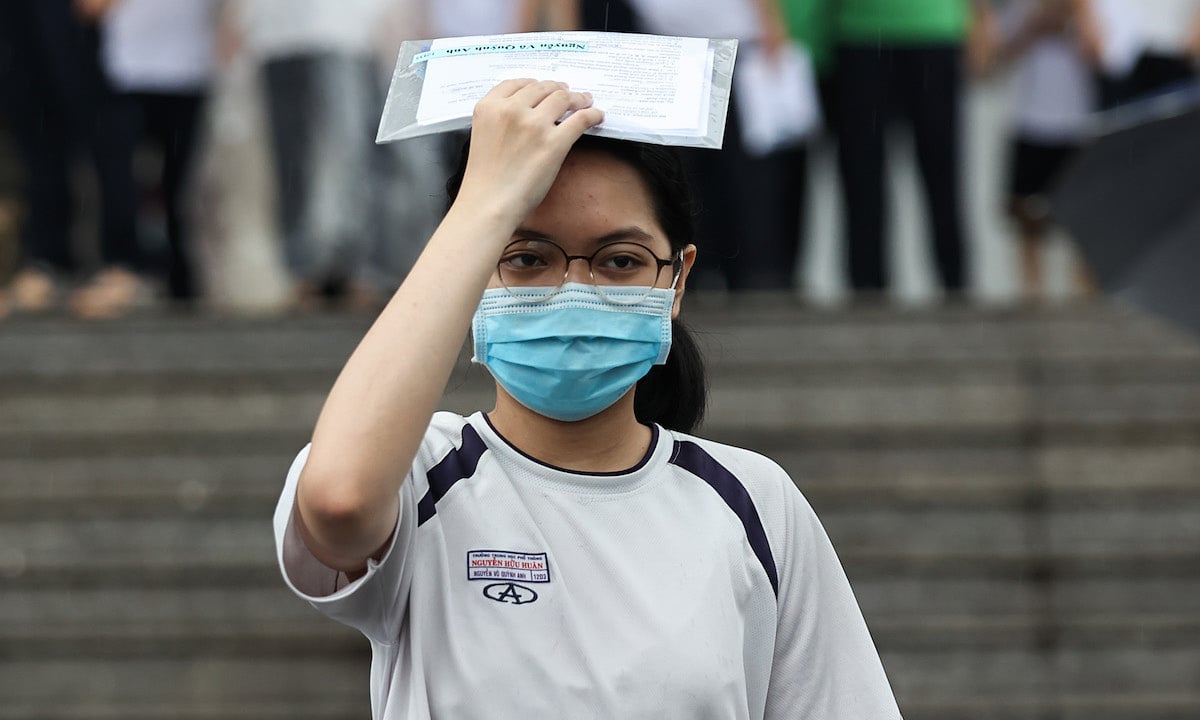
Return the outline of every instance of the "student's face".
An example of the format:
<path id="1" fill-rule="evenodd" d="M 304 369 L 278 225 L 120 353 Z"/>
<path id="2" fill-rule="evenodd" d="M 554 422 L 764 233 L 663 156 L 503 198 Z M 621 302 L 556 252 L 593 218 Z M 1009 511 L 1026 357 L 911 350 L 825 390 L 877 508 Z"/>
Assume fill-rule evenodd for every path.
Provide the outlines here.
<path id="1" fill-rule="evenodd" d="M 513 240 L 530 239 L 548 240 L 558 245 L 569 255 L 590 256 L 603 245 L 615 242 L 633 242 L 646 246 L 657 258 L 670 259 L 673 254 L 667 235 L 657 221 L 649 194 L 636 170 L 607 153 L 578 149 L 568 156 L 543 202 L 532 211 L 514 233 Z M 586 261 L 575 260 L 569 264 L 566 282 L 591 283 Z M 695 246 L 688 246 L 684 253 L 684 267 L 677 285 L 675 315 L 678 311 L 684 282 L 695 257 Z M 664 267 L 659 274 L 656 287 L 669 287 L 674 275 L 673 267 Z M 489 287 L 501 287 L 498 275 L 494 274 Z"/>

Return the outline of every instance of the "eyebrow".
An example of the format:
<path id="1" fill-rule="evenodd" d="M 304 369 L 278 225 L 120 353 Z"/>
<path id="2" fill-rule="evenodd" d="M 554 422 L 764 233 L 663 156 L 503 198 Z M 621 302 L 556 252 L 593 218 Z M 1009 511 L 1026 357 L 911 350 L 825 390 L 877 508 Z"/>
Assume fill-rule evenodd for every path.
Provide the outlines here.
<path id="1" fill-rule="evenodd" d="M 627 226 L 610 232 L 589 241 L 593 246 L 600 246 L 615 242 L 633 240 L 638 240 L 648 243 L 654 240 L 655 236 L 638 226 Z M 530 228 L 519 227 L 514 231 L 513 236 L 523 239 L 540 240 L 551 242 L 556 242 L 555 238 L 549 235 Z"/>

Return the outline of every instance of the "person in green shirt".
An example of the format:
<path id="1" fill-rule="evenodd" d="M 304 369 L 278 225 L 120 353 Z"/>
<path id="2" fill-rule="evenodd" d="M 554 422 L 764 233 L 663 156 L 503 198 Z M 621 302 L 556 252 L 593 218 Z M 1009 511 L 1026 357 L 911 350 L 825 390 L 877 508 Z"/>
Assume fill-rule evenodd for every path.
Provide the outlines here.
<path id="1" fill-rule="evenodd" d="M 836 0 L 833 23 L 836 92 L 830 114 L 839 137 L 839 163 L 844 194 L 850 283 L 857 292 L 879 292 L 888 288 L 884 244 L 887 215 L 885 204 L 885 130 L 893 117 L 904 118 L 911 127 L 933 238 L 937 268 L 944 288 L 953 294 L 965 287 L 965 263 L 959 163 L 960 108 L 965 41 L 983 0 Z"/>
<path id="2" fill-rule="evenodd" d="M 792 39 L 805 47 L 809 53 L 816 71 L 819 77 L 826 77 L 833 66 L 833 13 L 837 0 L 780 0 L 780 7 L 788 33 Z"/>

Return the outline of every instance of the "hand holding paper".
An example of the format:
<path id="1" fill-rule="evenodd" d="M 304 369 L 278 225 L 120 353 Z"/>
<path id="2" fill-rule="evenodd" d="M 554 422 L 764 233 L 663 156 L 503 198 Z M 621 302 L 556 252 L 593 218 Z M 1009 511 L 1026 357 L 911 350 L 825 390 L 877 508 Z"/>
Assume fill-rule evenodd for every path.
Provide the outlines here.
<path id="1" fill-rule="evenodd" d="M 720 147 L 723 136 L 736 41 L 615 33 L 575 32 L 567 33 L 532 33 L 458 38 L 403 43 L 377 139 L 381 142 L 467 127 L 475 104 L 499 81 L 523 77 L 538 77 L 568 82 L 574 90 L 590 92 L 605 114 L 604 124 L 588 131 L 595 134 L 667 144 Z"/>
<path id="2" fill-rule="evenodd" d="M 573 92 L 564 83 L 526 79 L 503 80 L 478 102 L 474 111 L 474 125 L 467 169 L 458 196 L 467 206 L 479 209 L 490 208 L 508 217 L 515 225 L 540 203 L 554 180 L 569 150 L 584 131 L 604 120 L 603 112 L 591 106 L 593 98 L 585 93 Z M 559 123 L 558 119 L 569 112 L 571 117 Z"/>

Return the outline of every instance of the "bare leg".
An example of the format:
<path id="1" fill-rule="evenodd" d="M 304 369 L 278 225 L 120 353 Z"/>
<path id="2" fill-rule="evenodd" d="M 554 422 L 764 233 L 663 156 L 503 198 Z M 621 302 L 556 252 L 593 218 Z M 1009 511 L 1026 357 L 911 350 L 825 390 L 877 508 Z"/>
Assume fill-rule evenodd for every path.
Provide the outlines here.
<path id="1" fill-rule="evenodd" d="M 1097 296 L 1100 291 L 1099 283 L 1088 264 L 1076 247 L 1072 246 L 1073 254 L 1073 277 L 1075 294 L 1084 299 L 1091 299 Z"/>
<path id="2" fill-rule="evenodd" d="M 1044 298 L 1043 257 L 1043 239 L 1040 235 L 1027 232 L 1023 228 L 1020 239 L 1022 278 L 1022 299 L 1029 303 L 1040 303 Z"/>
<path id="3" fill-rule="evenodd" d="M 1047 221 L 1043 202 L 1034 197 L 1013 197 L 1010 201 L 1009 211 L 1016 224 L 1020 244 L 1022 285 L 1022 300 L 1028 303 L 1039 303 L 1045 299 L 1043 258 Z"/>

